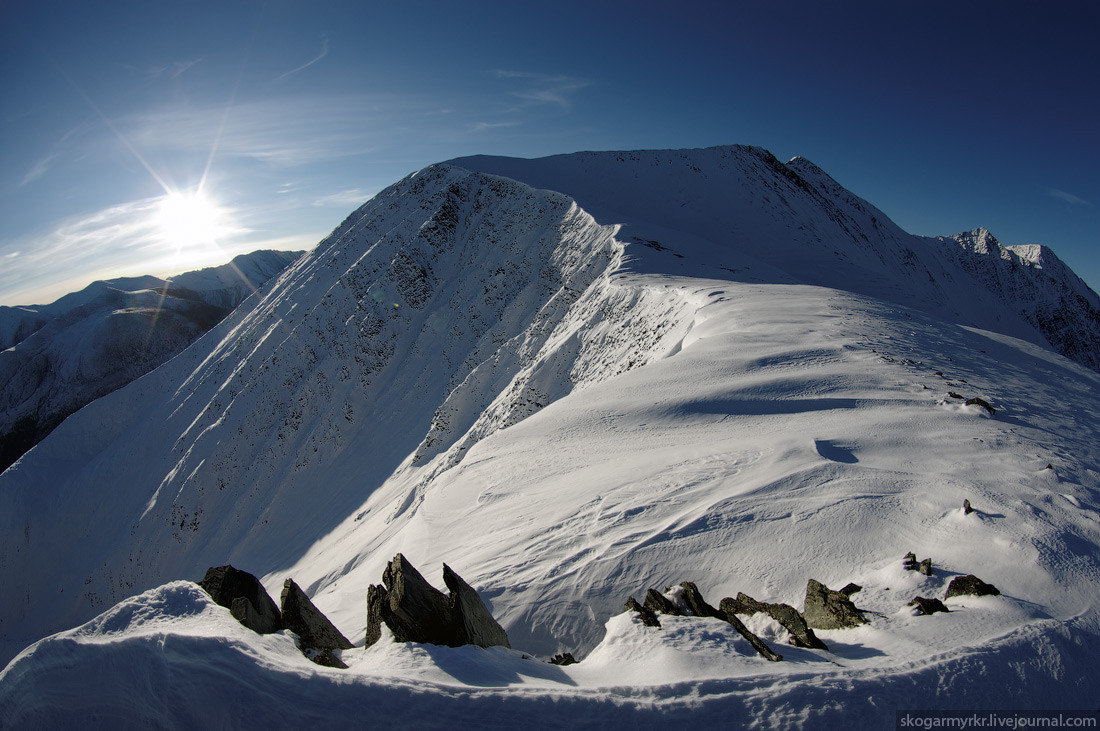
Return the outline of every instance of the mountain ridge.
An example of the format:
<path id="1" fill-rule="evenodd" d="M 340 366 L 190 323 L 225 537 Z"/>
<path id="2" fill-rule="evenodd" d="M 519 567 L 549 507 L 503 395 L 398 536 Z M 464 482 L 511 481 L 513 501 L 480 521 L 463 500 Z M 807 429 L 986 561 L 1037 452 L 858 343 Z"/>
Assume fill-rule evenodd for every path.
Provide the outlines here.
<path id="1" fill-rule="evenodd" d="M 238 256 L 225 265 L 184 273 L 170 280 L 147 276 L 98 281 L 45 306 L 0 307 L 0 380 L 0 472 L 52 431 L 64 418 L 95 399 L 134 380 L 183 350 L 257 289 L 288 266 L 302 252 L 279 252 L 264 250 Z"/>
<path id="2" fill-rule="evenodd" d="M 1049 638 L 1076 668 L 1100 636 L 1094 581 L 1099 580 L 1097 374 L 1049 349 L 1035 327 L 1011 312 L 934 246 L 962 250 L 959 242 L 910 238 L 866 202 L 836 190 L 805 162 L 795 171 L 756 148 L 605 153 L 523 162 L 488 159 L 432 165 L 399 181 L 359 208 L 267 291 L 217 325 L 181 356 L 79 412 L 0 478 L 0 574 L 14 590 L 0 597 L 0 629 L 10 649 L 84 621 L 128 596 L 227 562 L 256 572 L 272 591 L 290 574 L 353 642 L 363 640 L 363 592 L 397 551 L 421 566 L 452 565 L 478 590 L 517 648 L 544 655 L 570 650 L 583 659 L 572 680 L 587 694 L 585 662 L 650 642 L 617 615 L 627 594 L 691 579 L 711 597 L 746 592 L 760 599 L 796 603 L 807 579 L 864 585 L 861 603 L 879 614 L 870 628 L 827 636 L 833 656 L 799 655 L 800 687 L 820 689 L 859 678 L 892 697 L 909 686 L 912 667 L 927 668 L 922 687 L 943 705 L 1019 668 L 1040 687 L 1057 687 L 1051 666 L 1023 658 L 1014 637 Z M 974 573 L 997 585 L 1005 596 L 936 618 L 915 617 L 902 607 L 914 592 L 940 592 L 949 575 Z M 731 651 L 719 665 L 759 690 L 746 701 L 768 709 L 786 682 Z M 741 702 L 711 685 L 661 676 L 657 693 L 669 699 L 697 692 L 708 709 Z M 378 646 L 359 655 L 360 669 L 447 666 L 446 653 L 387 664 L 400 649 Z M 978 322 L 1009 325 L 1007 333 L 945 317 L 967 297 L 977 300 Z M 900 567 L 905 551 L 931 555 L 940 573 L 928 578 Z M 651 686 L 621 668 L 608 677 L 641 699 Z M 16 659 L 21 673 L 52 650 L 47 640 Z M 1078 649 L 1057 633 L 1072 620 Z M 952 674 L 959 664 L 980 668 L 972 679 Z M 964 402 L 980 396 L 997 414 Z M 926 302 L 930 292 L 954 295 L 944 302 Z M 859 719 L 882 718 L 861 706 Z M 963 498 L 979 509 L 964 516 Z"/>

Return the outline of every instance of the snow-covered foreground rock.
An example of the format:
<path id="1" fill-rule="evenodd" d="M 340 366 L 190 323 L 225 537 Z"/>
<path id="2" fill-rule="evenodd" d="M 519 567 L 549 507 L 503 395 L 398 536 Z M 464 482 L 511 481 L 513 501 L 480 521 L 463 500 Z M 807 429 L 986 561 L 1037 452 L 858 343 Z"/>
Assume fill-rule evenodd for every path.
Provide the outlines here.
<path id="1" fill-rule="evenodd" d="M 1100 623 L 1100 375 L 1052 352 L 1026 319 L 1010 328 L 1025 340 L 951 320 L 940 301 L 916 308 L 908 280 L 893 274 L 897 297 L 838 287 L 846 270 L 806 267 L 834 285 L 797 281 L 764 246 L 750 256 L 689 220 L 664 222 L 659 246 L 653 222 L 603 211 L 594 217 L 573 198 L 450 166 L 435 166 L 399 183 L 349 218 L 253 309 L 238 312 L 173 362 L 78 413 L 0 478 L 0 629 L 11 657 L 33 641 L 0 675 L 0 719 L 13 725 L 84 720 L 174 726 L 358 723 L 366 712 L 423 726 L 593 726 L 656 719 L 786 726 L 808 723 L 887 724 L 906 708 L 1095 708 Z M 476 588 L 508 633 L 513 650 L 377 644 L 363 650 L 367 588 L 398 551 L 432 579 L 445 561 Z M 854 581 L 871 623 L 856 629 L 817 631 L 829 651 L 791 648 L 783 631 L 760 614 L 745 621 L 786 658 L 768 663 L 720 619 L 662 617 L 661 629 L 644 627 L 621 610 L 626 597 L 692 580 L 712 604 L 739 592 L 800 607 L 810 577 L 835 589 Z M 260 575 L 272 595 L 291 576 L 358 649 L 343 651 L 348 670 L 322 668 L 301 657 L 290 634 L 253 635 L 187 580 L 226 562 Z M 942 599 L 950 578 L 968 573 L 997 586 L 1001 596 L 951 598 L 948 612 L 919 617 L 907 604 L 917 595 Z M 845 241 L 806 205 L 800 212 L 835 252 Z M 768 231 L 774 211 L 745 204 L 742 227 Z M 902 568 L 908 551 L 933 560 L 931 577 Z M 973 291 L 977 314 L 996 325 L 992 296 Z M 565 650 L 582 662 L 561 668 L 545 660 Z M 752 169 L 762 157 L 738 151 L 738 164 Z"/>

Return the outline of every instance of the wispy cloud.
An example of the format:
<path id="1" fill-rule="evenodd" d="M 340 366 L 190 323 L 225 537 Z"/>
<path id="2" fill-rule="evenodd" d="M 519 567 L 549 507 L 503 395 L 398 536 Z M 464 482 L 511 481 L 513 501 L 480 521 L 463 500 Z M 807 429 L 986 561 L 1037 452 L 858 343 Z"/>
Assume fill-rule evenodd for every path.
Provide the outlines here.
<path id="1" fill-rule="evenodd" d="M 178 61 L 167 64 L 163 64 L 140 67 L 127 64 L 122 66 L 136 74 L 144 76 L 150 79 L 155 79 L 166 77 L 173 80 L 177 79 L 189 69 L 199 63 L 201 59 L 190 59 L 192 60 Z"/>
<path id="2" fill-rule="evenodd" d="M 590 81 L 571 76 L 534 73 L 509 70 L 496 70 L 495 74 L 498 78 L 518 81 L 524 87 L 511 92 L 512 96 L 521 100 L 520 104 L 513 106 L 512 111 L 518 111 L 544 105 L 555 106 L 562 110 L 569 110 L 573 102 L 572 96 L 577 92 L 591 85 Z"/>
<path id="3" fill-rule="evenodd" d="M 311 205 L 318 207 L 334 207 L 345 208 L 351 206 L 358 206 L 369 200 L 375 193 L 359 188 L 352 188 L 316 198 Z"/>
<path id="4" fill-rule="evenodd" d="M 305 63 L 289 71 L 282 74 L 274 79 L 277 81 L 281 80 L 291 75 L 299 72 L 321 61 L 328 54 L 328 41 L 326 38 L 323 42 L 321 50 L 317 56 Z"/>
<path id="5" fill-rule="evenodd" d="M 53 164 L 61 155 L 62 147 L 73 135 L 77 133 L 78 129 L 74 128 L 65 134 L 56 142 L 52 146 L 50 152 L 40 157 L 24 175 L 18 187 L 25 186 L 41 178 L 49 171 Z"/>
<path id="6" fill-rule="evenodd" d="M 1071 193 L 1055 188 L 1049 188 L 1047 192 L 1052 197 L 1054 197 L 1064 201 L 1072 205 L 1082 205 L 1092 207 L 1094 204 Z"/>
<path id="7" fill-rule="evenodd" d="M 46 174 L 53 162 L 59 157 L 59 153 L 55 150 L 36 161 L 24 176 L 19 184 L 20 188 L 37 180 Z"/>
<path id="8" fill-rule="evenodd" d="M 8 244 L 0 254 L 4 263 L 0 271 L 0 295 L 4 304 L 26 304 L 15 300 L 23 293 L 52 292 L 57 296 L 71 290 L 75 281 L 82 287 L 95 279 L 133 274 L 152 274 L 163 276 L 179 268 L 180 264 L 195 261 L 204 257 L 213 261 L 228 259 L 224 252 L 239 248 L 231 239 L 249 232 L 235 225 L 226 227 L 226 240 L 208 243 L 184 252 L 167 242 L 158 220 L 160 198 L 148 198 L 107 207 L 87 214 L 64 219 L 49 229 Z M 247 250 L 261 247 L 247 243 Z"/>
<path id="9" fill-rule="evenodd" d="M 520 123 L 516 121 L 510 121 L 506 122 L 475 122 L 468 127 L 471 132 L 481 132 L 494 129 L 515 126 Z"/>
<path id="10" fill-rule="evenodd" d="M 422 111 L 422 105 L 412 99 L 395 95 L 331 95 L 323 96 L 298 95 L 236 103 L 227 114 L 224 108 L 214 106 L 165 109 L 123 121 L 128 135 L 139 148 L 208 154 L 215 139 L 219 139 L 217 157 L 247 158 L 271 166 L 293 166 L 352 157 L 392 145 L 395 137 L 405 134 L 407 117 Z"/>

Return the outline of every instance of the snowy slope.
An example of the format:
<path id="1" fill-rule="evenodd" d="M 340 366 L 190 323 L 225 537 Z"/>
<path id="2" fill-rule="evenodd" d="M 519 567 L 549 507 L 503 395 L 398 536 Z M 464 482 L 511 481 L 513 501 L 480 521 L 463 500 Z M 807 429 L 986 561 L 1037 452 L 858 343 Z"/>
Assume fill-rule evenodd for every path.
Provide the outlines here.
<path id="1" fill-rule="evenodd" d="M 901 273 L 843 194 L 798 176 L 830 205 L 793 197 L 769 158 L 750 147 L 680 153 L 587 154 L 553 162 L 555 171 L 583 162 L 584 175 L 554 183 L 573 197 L 453 165 L 432 166 L 398 183 L 355 212 L 250 309 L 240 309 L 178 358 L 76 414 L 0 478 L 0 626 L 10 656 L 47 633 L 68 630 L 28 648 L 0 674 L 0 719 L 62 721 L 67 711 L 108 722 L 112 713 L 164 717 L 166 725 L 200 725 L 218 712 L 259 720 L 295 711 L 325 723 L 353 723 L 365 702 L 419 724 L 546 721 L 548 725 L 622 723 L 655 715 L 790 725 L 809 720 L 882 723 L 899 707 L 1081 707 L 1099 679 L 1093 658 L 1100 642 L 1100 376 L 1039 345 L 1035 327 L 1006 319 L 1011 335 L 959 324 Z M 365 590 L 399 550 L 436 583 L 444 560 L 479 590 L 508 631 L 515 652 L 382 645 L 344 652 L 350 671 L 325 670 L 301 660 L 289 635 L 250 636 L 182 580 L 226 561 L 261 576 L 273 596 L 291 575 L 352 641 L 363 641 Z M 810 577 L 836 588 L 852 580 L 865 586 L 856 603 L 878 613 L 867 628 L 821 632 L 832 652 L 789 649 L 782 632 L 757 618 L 752 623 L 788 660 L 766 664 L 719 624 L 689 619 L 649 631 L 618 615 L 627 596 L 691 579 L 712 603 L 738 592 L 798 606 Z M 952 613 L 917 618 L 905 605 L 914 595 L 941 596 L 950 577 L 968 572 L 1000 587 L 1003 597 L 949 600 Z M 227 699 L 197 710 L 184 693 L 137 691 L 132 667 L 147 677 L 186 678 L 183 688 L 224 700 L 221 680 L 231 674 L 247 711 L 229 711 Z M 938 567 L 929 578 L 900 568 L 910 549 Z M 585 659 L 569 669 L 534 661 L 565 649 Z M 670 161 L 658 178 L 632 164 L 633 159 Z M 986 398 L 996 415 L 949 395 Z M 960 282 L 970 276 L 927 254 Z M 882 232 L 897 228 L 865 206 Z M 752 235 L 721 238 L 731 224 Z"/>
<path id="2" fill-rule="evenodd" d="M 986 232 L 936 239 L 908 235 L 873 206 L 848 191 L 810 161 L 797 156 L 785 165 L 761 148 L 734 146 L 696 150 L 669 150 L 561 155 L 531 160 L 486 156 L 459 158 L 449 162 L 469 169 L 503 175 L 541 187 L 567 192 L 601 223 L 623 224 L 620 239 L 628 244 L 630 252 L 655 270 L 711 276 L 717 271 L 740 282 L 800 282 L 853 291 L 927 311 L 943 318 L 1001 332 L 1045 345 L 1095 370 L 1100 370 L 1100 299 L 1045 247 L 1046 267 L 1003 247 Z"/>
<path id="3" fill-rule="evenodd" d="M 96 398 L 122 386 L 173 357 L 208 330 L 260 286 L 286 268 L 302 252 L 278 252 L 266 250 L 238 256 L 228 264 L 178 275 L 170 282 L 149 276 L 100 281 L 47 305 L 15 308 L 0 306 L 0 321 L 5 326 L 0 341 L 6 344 L 0 354 L 0 472 L 7 467 L 70 414 Z"/>

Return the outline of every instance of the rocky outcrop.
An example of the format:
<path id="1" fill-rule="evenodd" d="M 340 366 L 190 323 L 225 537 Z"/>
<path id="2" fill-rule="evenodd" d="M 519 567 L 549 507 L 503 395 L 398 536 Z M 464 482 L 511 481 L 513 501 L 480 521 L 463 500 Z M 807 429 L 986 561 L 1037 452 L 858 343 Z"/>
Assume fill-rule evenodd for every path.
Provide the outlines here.
<path id="1" fill-rule="evenodd" d="M 315 662 L 334 667 L 346 667 L 334 651 L 350 649 L 354 646 L 311 601 L 308 597 L 293 580 L 288 578 L 285 582 L 281 597 L 280 608 L 284 627 L 299 635 L 299 646 L 305 655 Z"/>
<path id="2" fill-rule="evenodd" d="M 995 415 L 996 411 L 988 401 L 980 397 L 974 397 L 965 401 L 965 405 L 975 405 L 986 409 L 990 415 Z"/>
<path id="3" fill-rule="evenodd" d="M 926 558 L 919 562 L 917 561 L 916 556 L 913 552 L 908 552 L 903 559 L 903 568 L 910 571 L 917 571 L 922 574 L 928 576 L 933 576 L 932 562 L 930 558 Z"/>
<path id="4" fill-rule="evenodd" d="M 506 632 L 495 620 L 476 592 L 448 567 L 444 565 L 444 581 L 452 593 L 448 596 L 431 586 L 402 554 L 397 554 L 383 573 L 383 586 L 373 585 L 368 588 L 366 645 L 370 646 L 380 639 L 382 623 L 388 627 L 397 641 L 453 646 L 473 644 L 483 647 L 509 645 Z"/>
<path id="5" fill-rule="evenodd" d="M 482 647 L 501 646 L 510 647 L 506 632 L 495 620 L 474 589 L 444 563 L 443 570 L 444 583 L 451 592 L 450 601 L 452 620 L 456 633 L 457 644 L 470 644 Z"/>
<path id="6" fill-rule="evenodd" d="M 916 607 L 918 611 L 918 615 L 930 615 L 936 612 L 949 612 L 948 608 L 938 599 L 918 596 L 909 602 L 907 606 Z"/>
<path id="7" fill-rule="evenodd" d="M 764 613 L 776 621 L 786 629 L 790 635 L 789 642 L 792 646 L 814 649 L 828 650 L 828 646 L 820 640 L 808 625 L 803 615 L 796 608 L 784 603 L 770 603 L 760 602 L 740 591 L 736 598 L 723 598 L 719 608 L 726 614 L 743 614 L 751 617 L 757 613 Z M 846 591 L 840 590 L 842 594 L 848 595 Z M 846 589 L 854 585 L 849 585 Z"/>
<path id="8" fill-rule="evenodd" d="M 217 604 L 230 609 L 233 616 L 245 626 L 260 634 L 273 633 L 283 628 L 279 609 L 256 577 L 249 573 L 236 569 L 230 565 L 208 568 L 203 580 L 199 584 L 213 599 Z"/>
<path id="9" fill-rule="evenodd" d="M 643 606 L 654 613 L 662 613 L 674 616 L 682 616 L 682 612 L 677 604 L 660 592 L 653 588 L 649 588 Z"/>
<path id="10" fill-rule="evenodd" d="M 804 603 L 803 615 L 808 626 L 815 629 L 840 629 L 856 627 L 868 623 L 863 614 L 845 594 L 831 589 L 812 578 L 808 582 Z"/>
<path id="11" fill-rule="evenodd" d="M 694 582 L 684 582 L 663 594 L 652 588 L 647 591 L 645 604 L 640 606 L 633 597 L 629 598 L 624 607 L 629 611 L 636 611 L 641 615 L 643 623 L 649 626 L 660 627 L 660 623 L 656 616 L 658 612 L 674 616 L 691 616 L 717 618 L 728 622 L 763 657 L 771 661 L 781 661 L 783 657 L 771 650 L 769 646 L 755 634 L 734 614 L 717 609 L 705 601 Z M 666 593 L 673 593 L 682 604 L 686 611 L 682 611 L 679 603 L 668 597 Z"/>
<path id="12" fill-rule="evenodd" d="M 997 597 L 1001 593 L 996 587 L 983 581 L 979 578 L 971 574 L 971 575 L 955 577 L 948 586 L 946 592 L 945 599 L 949 599 L 955 596 L 963 596 L 967 595 L 980 596 L 992 595 Z"/>
<path id="13" fill-rule="evenodd" d="M 624 610 L 636 612 L 640 617 L 643 625 L 651 627 L 660 628 L 661 626 L 660 622 L 656 615 L 655 611 L 647 606 L 641 604 L 633 597 L 629 597 L 624 606 Z"/>

